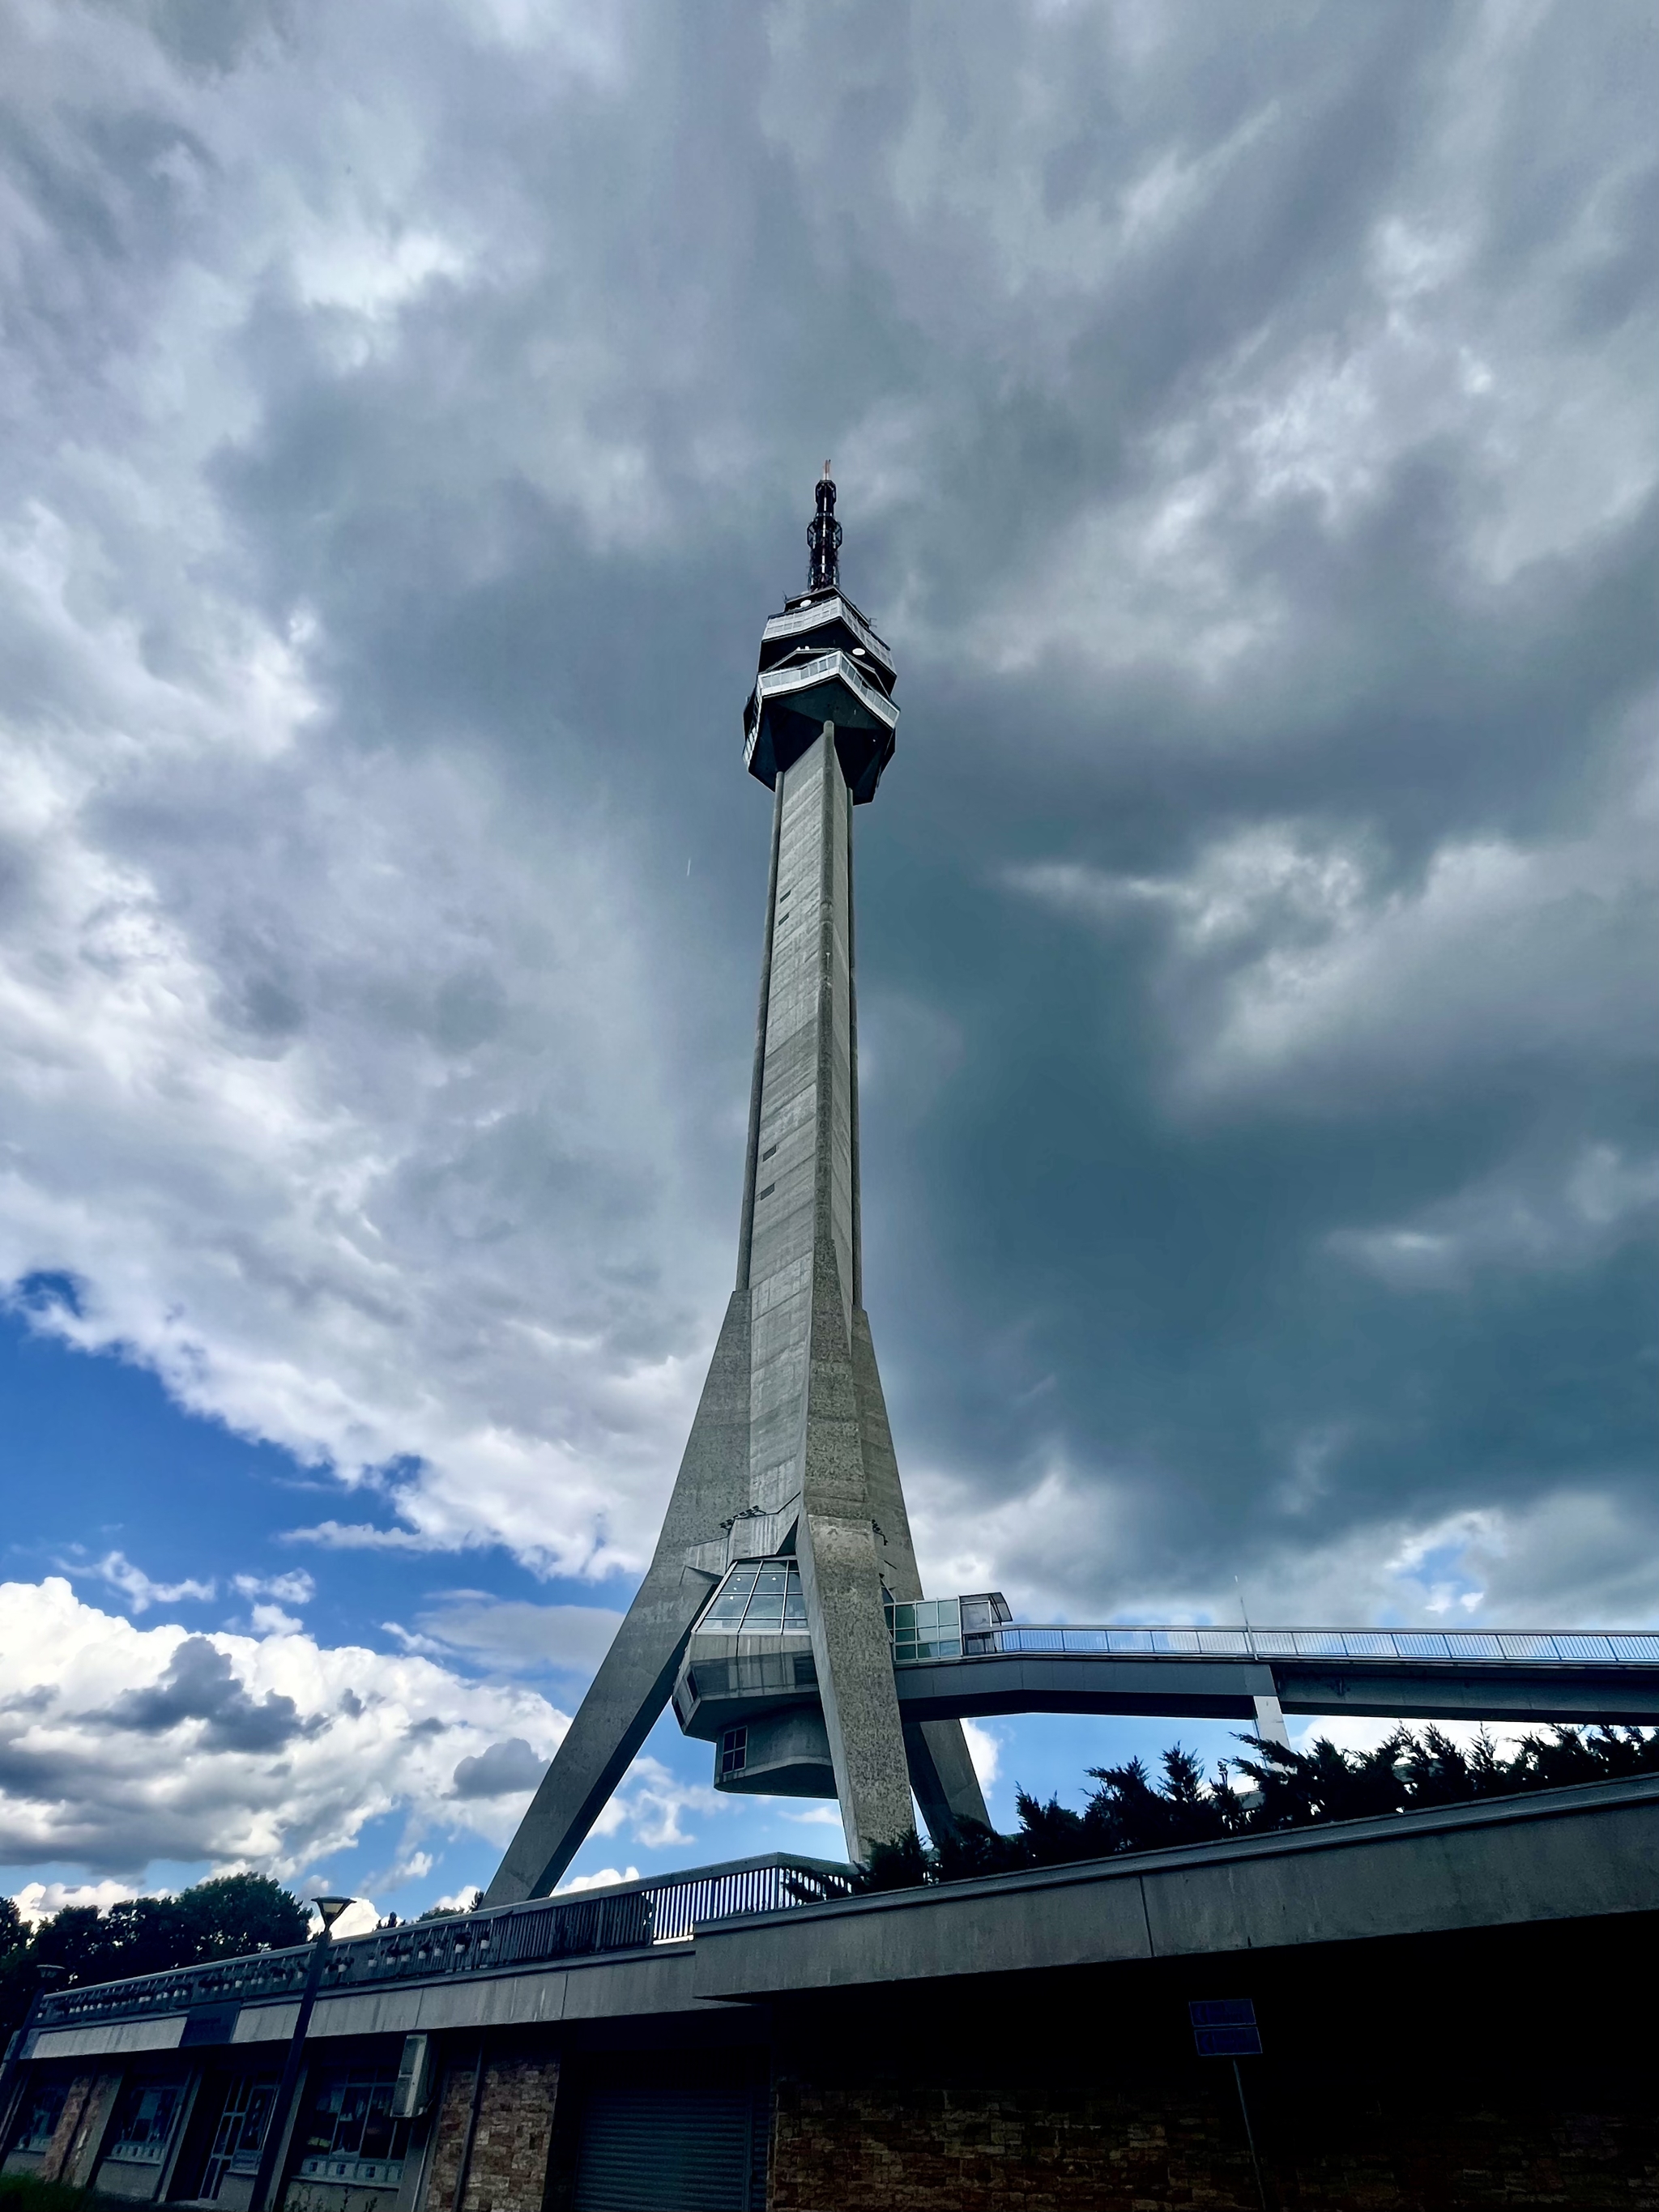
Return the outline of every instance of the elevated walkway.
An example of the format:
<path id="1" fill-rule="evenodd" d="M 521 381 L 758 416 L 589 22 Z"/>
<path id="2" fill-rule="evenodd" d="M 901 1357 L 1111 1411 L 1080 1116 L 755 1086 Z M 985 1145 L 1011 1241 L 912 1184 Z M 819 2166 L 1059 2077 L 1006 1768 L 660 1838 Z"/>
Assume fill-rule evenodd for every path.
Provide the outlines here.
<path id="1" fill-rule="evenodd" d="M 902 1620 L 894 1645 L 899 1700 L 905 1717 L 975 1717 L 1029 1711 L 1118 1713 L 1250 1720 L 1261 1698 L 1276 1696 L 1285 1713 L 1473 1721 L 1659 1723 L 1659 1633 L 1630 1632 L 1241 1629 L 994 1623 L 980 1629 L 903 1638 Z M 939 1601 L 939 1610 L 973 1604 L 967 1600 Z"/>
<path id="2" fill-rule="evenodd" d="M 1278 1735 L 1285 1714 L 1529 1723 L 1659 1723 L 1659 1632 L 1230 1627 L 1016 1623 L 998 1592 L 887 1605 L 898 1708 L 907 1724 L 1037 1711 L 1234 1720 Z M 674 1690 L 674 1711 L 685 1734 L 720 1743 L 716 1787 L 776 1787 L 755 1754 L 793 1712 L 816 1711 L 819 1688 L 810 1642 L 788 1618 L 788 1582 L 762 1614 L 756 1598 L 732 1605 L 736 1577 L 756 1583 L 755 1566 L 733 1570 L 694 1628 Z"/>

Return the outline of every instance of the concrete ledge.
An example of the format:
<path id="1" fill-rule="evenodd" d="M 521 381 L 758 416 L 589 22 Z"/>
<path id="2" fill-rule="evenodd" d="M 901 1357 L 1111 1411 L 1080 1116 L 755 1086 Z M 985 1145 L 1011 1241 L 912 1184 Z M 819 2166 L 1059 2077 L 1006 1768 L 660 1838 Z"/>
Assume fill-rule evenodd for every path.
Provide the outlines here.
<path id="1" fill-rule="evenodd" d="M 693 1944 L 688 1940 L 653 1950 L 431 1983 L 343 1994 L 318 2002 L 310 2033 L 319 2038 L 586 2021 L 693 2012 L 701 2007 L 693 1986 Z"/>
<path id="2" fill-rule="evenodd" d="M 697 1933 L 694 1985 L 699 1997 L 730 2001 L 866 1984 L 1161 1959 L 1659 1910 L 1659 1775 L 1517 1797 L 856 1899 L 710 1925 Z"/>

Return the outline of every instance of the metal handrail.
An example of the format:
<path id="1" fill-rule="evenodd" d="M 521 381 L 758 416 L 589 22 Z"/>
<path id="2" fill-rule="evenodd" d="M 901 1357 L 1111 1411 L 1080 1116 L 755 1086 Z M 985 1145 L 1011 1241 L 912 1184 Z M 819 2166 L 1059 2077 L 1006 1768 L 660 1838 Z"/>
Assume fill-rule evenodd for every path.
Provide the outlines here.
<path id="1" fill-rule="evenodd" d="M 1522 1632 L 1449 1629 L 1445 1631 L 1312 1628 L 1292 1629 L 1017 1623 L 963 1632 L 960 1653 L 934 1653 L 927 1663 L 994 1656 L 1045 1653 L 1154 1657 L 1238 1657 L 1267 1661 L 1334 1658 L 1432 1664 L 1486 1663 L 1526 1665 L 1659 1667 L 1659 1632 Z M 924 1662 L 901 1658 L 901 1665 Z"/>
<path id="2" fill-rule="evenodd" d="M 834 675 L 844 681 L 879 723 L 890 731 L 896 726 L 900 709 L 872 684 L 846 653 L 837 648 L 799 665 L 786 665 L 757 676 L 755 696 L 763 699 L 803 689 L 827 675 Z"/>
<path id="3" fill-rule="evenodd" d="M 424 1921 L 332 1941 L 324 1965 L 320 1993 L 594 1955 L 688 1939 L 702 1922 L 817 1903 L 850 1893 L 852 1869 L 835 1863 L 775 1855 L 724 1863 L 678 1875 Z M 306 1946 L 118 1981 L 59 1990 L 41 1999 L 33 2015 L 37 2029 L 124 2017 L 144 2017 L 299 1994 L 311 1950 Z"/>
<path id="4" fill-rule="evenodd" d="M 844 596 L 838 593 L 832 598 L 815 601 L 805 607 L 769 617 L 763 631 L 763 644 L 842 620 L 891 672 L 895 665 L 886 643 Z"/>

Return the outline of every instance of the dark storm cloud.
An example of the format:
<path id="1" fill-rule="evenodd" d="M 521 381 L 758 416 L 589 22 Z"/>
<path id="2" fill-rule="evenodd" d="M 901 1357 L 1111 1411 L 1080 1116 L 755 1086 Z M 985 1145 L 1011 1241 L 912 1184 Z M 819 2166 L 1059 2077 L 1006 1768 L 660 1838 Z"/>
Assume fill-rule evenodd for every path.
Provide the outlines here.
<path id="1" fill-rule="evenodd" d="M 78 353 L 131 346 L 198 261 L 225 275 L 222 422 L 188 477 L 221 526 L 189 570 L 131 583 L 155 665 L 190 666 L 203 576 L 295 645 L 318 708 L 295 765 L 106 795 L 99 828 L 207 944 L 238 1054 L 325 1052 L 371 1136 L 375 1269 L 291 1356 L 346 1371 L 374 1449 L 421 1455 L 440 1535 L 483 1527 L 538 1557 L 611 1518 L 638 1559 L 684 1407 L 622 1395 L 671 1357 L 695 1369 L 723 1285 L 748 1044 L 765 817 L 734 746 L 757 623 L 799 577 L 807 484 L 826 452 L 842 479 L 848 585 L 896 643 L 904 717 L 895 770 L 859 827 L 868 1296 L 931 1566 L 1074 1611 L 1230 1602 L 1235 1571 L 1273 1607 L 1407 1613 L 1485 1592 L 1486 1610 L 1650 1613 L 1659 1185 L 1656 294 L 1655 33 L 1644 7 L 860 4 L 562 12 L 411 9 L 389 50 L 372 9 L 165 24 L 177 67 L 134 77 L 82 131 L 44 106 L 15 158 L 46 219 L 29 326 L 58 434 L 110 435 Z M 408 969 L 358 939 L 351 850 L 306 843 L 331 806 L 429 859 L 433 895 L 410 904 Z M 402 834 L 400 786 L 438 764 L 482 799 L 452 836 Z M 331 1295 L 256 1223 L 236 1249 L 285 1316 Z M 202 856 L 255 818 L 266 858 L 246 896 L 207 898 Z M 384 1146 L 377 1123 L 435 1065 L 458 1118 Z M 595 912 L 556 1003 L 527 915 Z M 247 186 L 224 117 L 240 114 L 304 210 Z M 85 659 L 34 639 L 28 696 L 80 697 Z M 511 1489 L 475 1437 L 556 1438 Z M 412 1368 L 453 1419 L 405 1441 Z M 556 1373 L 501 1352 L 541 1332 L 574 1351 Z M 599 942 L 637 944 L 638 964 L 596 975 Z M 372 87 L 337 140 L 337 88 Z M 222 197 L 258 250 L 215 228 Z"/>
<path id="2" fill-rule="evenodd" d="M 321 1722 L 301 1723 L 295 1699 L 272 1690 L 256 1701 L 235 1676 L 228 1657 L 204 1637 L 192 1637 L 179 1644 L 159 1683 L 125 1693 L 97 1717 L 118 1729 L 149 1734 L 166 1734 L 192 1720 L 204 1723 L 201 1740 L 208 1748 L 258 1753 L 277 1750 L 300 1735 L 317 1732 Z"/>
<path id="3" fill-rule="evenodd" d="M 545 1761 L 538 1758 L 526 1741 L 516 1737 L 489 1746 L 483 1753 L 462 1759 L 454 1768 L 453 1795 L 457 1799 L 486 1799 L 534 1790 L 545 1771 Z"/>

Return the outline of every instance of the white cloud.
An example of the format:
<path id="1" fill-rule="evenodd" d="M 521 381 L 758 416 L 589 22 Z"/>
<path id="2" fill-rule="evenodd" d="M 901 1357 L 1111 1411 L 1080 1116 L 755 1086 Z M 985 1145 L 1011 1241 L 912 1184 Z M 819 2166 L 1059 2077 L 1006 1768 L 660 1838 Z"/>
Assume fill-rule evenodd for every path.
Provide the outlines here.
<path id="1" fill-rule="evenodd" d="M 108 861 L 68 809 L 58 836 L 63 866 L 35 865 L 42 894 L 0 939 L 0 1029 L 9 1084 L 10 1165 L 0 1180 L 0 1273 L 70 1275 L 77 1297 L 36 1297 L 34 1322 L 87 1349 L 119 1349 L 155 1366 L 184 1403 L 360 1480 L 393 1461 L 410 1468 L 389 1492 L 410 1538 L 433 1547 L 503 1540 L 531 1559 L 581 1572 L 639 1559 L 641 1520 L 626 1510 L 661 1486 L 663 1459 L 687 1414 L 696 1361 L 666 1349 L 675 1317 L 651 1291 L 653 1202 L 623 1161 L 672 1157 L 649 1096 L 648 992 L 623 966 L 629 931 L 592 847 L 566 854 L 560 872 L 570 907 L 549 907 L 540 868 L 519 875 L 477 789 L 441 767 L 408 774 L 383 760 L 359 800 L 386 840 L 307 798 L 303 781 L 246 799 L 254 811 L 297 809 L 267 880 L 245 850 L 234 876 L 195 853 L 188 922 L 151 872 Z M 457 884 L 435 914 L 422 882 L 444 878 L 457 844 L 490 857 L 487 878 Z M 630 1250 L 638 1291 L 624 1304 L 604 1279 Z M 127 803 L 188 805 L 177 786 L 147 800 L 133 767 Z M 504 935 L 523 943 L 511 961 L 491 949 Z M 316 1540 L 355 1540 L 331 1522 Z"/>
<path id="2" fill-rule="evenodd" d="M 1002 1740 L 994 1731 L 972 1720 L 965 1720 L 962 1724 L 975 1771 L 982 1787 L 988 1789 L 997 1778 L 1000 1766 Z"/>
<path id="3" fill-rule="evenodd" d="M 374 1902 L 369 1897 L 355 1897 L 332 1924 L 331 1936 L 342 1938 L 374 1932 L 380 1916 Z M 310 1923 L 310 1933 L 314 1936 L 322 1927 L 321 1915 L 313 1912 Z M 312 1895 L 326 1895 L 337 1893 L 325 1885 L 312 1889 Z"/>
<path id="4" fill-rule="evenodd" d="M 311 1575 L 301 1569 L 264 1577 L 245 1573 L 237 1574 L 232 1579 L 233 1586 L 240 1595 L 251 1599 L 267 1598 L 285 1604 L 302 1605 L 310 1602 L 315 1594 L 315 1583 Z"/>
<path id="5" fill-rule="evenodd" d="M 339 602 L 306 590 L 266 603 L 223 486 L 266 419 L 273 358 L 252 328 L 276 313 L 350 381 L 401 360 L 411 325 L 438 296 L 533 283 L 558 243 L 511 212 L 532 184 L 508 165 L 469 162 L 471 204 L 434 168 L 427 83 L 410 46 L 388 75 L 380 41 L 340 18 L 204 82 L 142 23 L 77 6 L 25 9 L 10 92 L 89 209 L 155 195 L 156 233 L 94 272 L 71 219 L 30 208 L 0 283 L 27 324 L 34 374 L 18 387 L 24 491 L 0 517 L 0 581 L 14 684 L 0 714 L 0 1285 L 50 1274 L 76 1289 L 30 1300 L 37 1328 L 153 1366 L 183 1404 L 383 1491 L 411 1548 L 505 1543 L 535 1565 L 598 1574 L 641 1563 L 713 1331 L 698 1224 L 673 1228 L 681 1109 L 664 1062 L 664 981 L 623 825 L 576 775 L 533 807 L 463 705 L 437 744 L 406 747 L 330 687 L 350 647 Z M 613 356 L 576 308 L 563 323 L 537 316 L 545 352 L 507 368 L 517 398 L 463 404 L 485 445 L 465 465 L 447 433 L 410 436 L 405 452 L 474 517 L 479 574 L 499 571 L 492 487 L 532 483 L 605 538 L 651 541 L 663 521 L 659 480 L 633 432 L 607 424 Z M 547 70 L 551 95 L 606 78 L 597 44 L 521 9 L 528 56 L 489 67 Z M 131 179 L 100 135 L 113 116 L 143 121 L 157 169 Z M 78 338 L 65 354 L 27 275 L 37 258 Z M 550 702 L 540 759 L 584 743 Z M 477 26 L 434 18 L 430 36 L 470 49 Z M 372 115 L 343 85 L 374 68 Z M 355 1540 L 331 1518 L 315 1541 Z"/>
<path id="6" fill-rule="evenodd" d="M 173 1604 L 186 1600 L 207 1601 L 215 1596 L 216 1583 L 188 1578 L 171 1583 L 156 1582 L 118 1551 L 112 1551 L 90 1571 L 127 1598 L 135 1613 L 141 1614 L 155 1604 Z"/>
<path id="7" fill-rule="evenodd" d="M 462 1653 L 481 1662 L 512 1669 L 547 1665 L 587 1674 L 595 1672 L 621 1625 L 623 1614 L 606 1608 L 568 1605 L 540 1606 L 525 1601 L 493 1599 L 483 1591 L 450 1591 L 420 1617 L 421 1636 L 406 1639 L 414 1646 Z"/>
<path id="8" fill-rule="evenodd" d="M 431 1835 L 476 1833 L 482 1865 L 507 1838 L 519 1808 L 472 1807 L 449 1794 L 456 1761 L 510 1734 L 534 1741 L 543 1760 L 550 1756 L 567 1723 L 560 1711 L 530 1689 L 463 1680 L 425 1659 L 320 1645 L 301 1632 L 191 1637 L 176 1625 L 144 1630 L 78 1601 L 66 1583 L 53 1577 L 39 1584 L 8 1583 L 0 1595 L 9 1630 L 0 1660 L 0 1710 L 4 1711 L 9 1786 L 0 1813 L 0 1854 L 14 1861 L 58 1861 L 136 1879 L 153 1859 L 207 1860 L 216 1868 L 252 1867 L 288 1880 L 354 1844 L 367 1821 L 399 1810 Z"/>
<path id="9" fill-rule="evenodd" d="M 612 1835 L 626 1825 L 641 1843 L 655 1850 L 698 1843 L 698 1832 L 684 1826 L 687 1815 L 730 1816 L 734 1809 L 733 1801 L 705 1786 L 684 1783 L 653 1756 L 644 1754 L 636 1759 L 605 1812 L 594 1825 L 593 1834 Z"/>
<path id="10" fill-rule="evenodd" d="M 453 1548 L 453 1540 L 439 1532 L 428 1533 L 398 1525 L 382 1527 L 368 1523 L 342 1523 L 331 1518 L 321 1522 L 283 1532 L 282 1541 L 310 1543 L 328 1550 L 381 1550 L 408 1553 L 426 1553 Z M 405 1503 L 404 1493 L 397 1493 L 399 1504 Z"/>
<path id="11" fill-rule="evenodd" d="M 591 1874 L 575 1876 L 558 1885 L 554 1893 L 561 1895 L 612 1887 L 621 1883 L 638 1881 L 641 1878 L 639 1869 L 631 1864 L 623 1870 L 607 1867 Z"/>
<path id="12" fill-rule="evenodd" d="M 249 1618 L 252 1628 L 255 1634 L 262 1636 L 292 1634 L 303 1631 L 304 1622 L 300 1617 L 286 1613 L 278 1604 L 261 1603 L 252 1607 Z"/>
<path id="13" fill-rule="evenodd" d="M 296 1624 L 258 1634 L 192 1635 L 176 1624 L 147 1629 L 80 1602 L 63 1579 L 0 1586 L 7 1635 L 0 1656 L 0 1739 L 9 1783 L 0 1802 L 0 1858 L 79 1865 L 130 1895 L 153 1860 L 206 1861 L 216 1869 L 250 1867 L 316 1893 L 353 1887 L 344 1858 L 370 1820 L 401 1814 L 405 1836 L 395 1863 L 357 1878 L 363 1887 L 391 1888 L 426 1877 L 441 1841 L 472 1838 L 482 1883 L 510 1838 L 568 1723 L 564 1713 L 526 1686 L 465 1679 L 424 1656 L 320 1645 Z M 653 1850 L 695 1842 L 687 1818 L 731 1812 L 713 1789 L 684 1783 L 648 1754 L 635 1761 L 596 1832 L 631 1836 Z"/>
<path id="14" fill-rule="evenodd" d="M 65 1883 L 60 1881 L 28 1882 L 12 1898 L 24 1920 L 33 1925 L 68 1907 L 91 1908 L 103 1912 L 114 1904 L 124 1902 L 140 1893 L 133 1886 L 109 1878 L 91 1883 Z"/>

